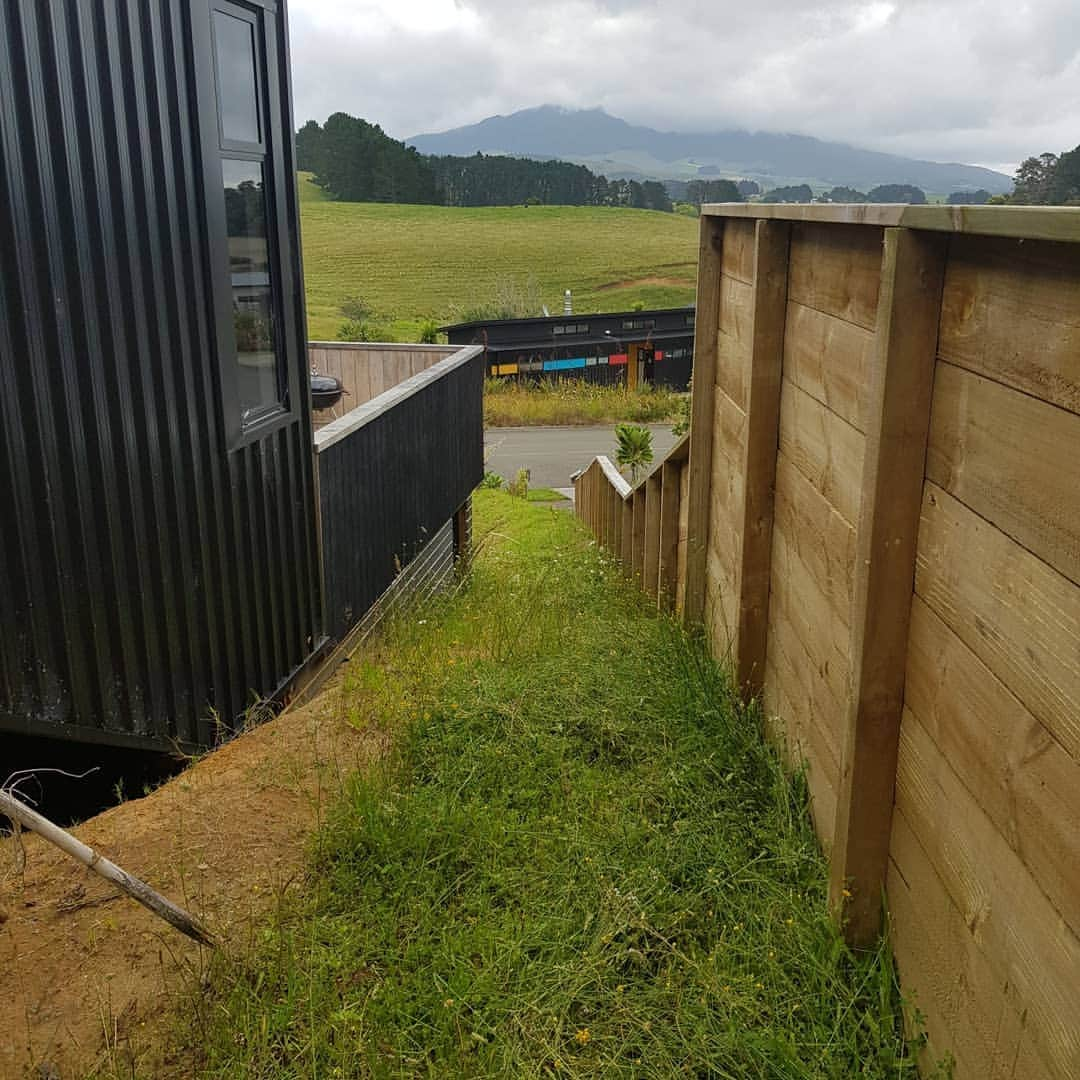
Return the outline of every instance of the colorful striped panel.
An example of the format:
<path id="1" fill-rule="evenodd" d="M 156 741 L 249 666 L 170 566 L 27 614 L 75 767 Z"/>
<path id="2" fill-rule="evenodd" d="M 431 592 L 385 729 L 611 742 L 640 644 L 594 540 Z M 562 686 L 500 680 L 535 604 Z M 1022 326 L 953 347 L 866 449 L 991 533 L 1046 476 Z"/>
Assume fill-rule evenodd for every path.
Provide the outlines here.
<path id="1" fill-rule="evenodd" d="M 628 363 L 628 358 L 627 354 L 612 354 L 609 358 L 609 364 L 616 365 L 624 365 Z"/>
<path id="2" fill-rule="evenodd" d="M 587 365 L 585 358 L 568 359 L 544 361 L 544 371 L 559 371 L 583 368 Z"/>
<path id="3" fill-rule="evenodd" d="M 509 364 L 502 364 L 497 367 L 497 375 L 516 375 L 519 369 L 517 363 L 513 363 Z"/>

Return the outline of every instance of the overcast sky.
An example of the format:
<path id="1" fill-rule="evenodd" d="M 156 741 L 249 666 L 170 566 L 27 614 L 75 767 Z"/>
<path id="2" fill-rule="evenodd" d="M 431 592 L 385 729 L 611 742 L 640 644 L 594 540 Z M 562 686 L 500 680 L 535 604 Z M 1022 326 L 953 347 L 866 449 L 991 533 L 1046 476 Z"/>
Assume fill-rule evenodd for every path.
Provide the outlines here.
<path id="1" fill-rule="evenodd" d="M 298 123 L 341 110 L 378 123 L 397 139 L 474 122 L 488 116 L 547 103 L 576 107 L 602 106 L 615 116 L 667 130 L 710 131 L 732 128 L 801 133 L 934 160 L 976 163 L 1011 171 L 1028 154 L 1069 149 L 1080 143 L 1080 0 L 824 0 L 818 4 L 795 0 L 549 0 L 290 0 L 295 115 Z"/>

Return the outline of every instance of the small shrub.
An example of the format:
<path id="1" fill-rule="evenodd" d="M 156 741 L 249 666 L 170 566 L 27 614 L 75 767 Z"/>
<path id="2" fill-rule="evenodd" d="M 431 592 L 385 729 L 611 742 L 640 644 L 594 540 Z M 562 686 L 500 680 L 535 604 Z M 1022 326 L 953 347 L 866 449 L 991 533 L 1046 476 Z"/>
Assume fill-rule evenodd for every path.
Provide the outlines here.
<path id="1" fill-rule="evenodd" d="M 353 295 L 343 299 L 339 306 L 341 313 L 348 319 L 360 323 L 369 318 L 373 313 L 373 308 L 365 299 L 357 295 Z"/>
<path id="2" fill-rule="evenodd" d="M 514 480 L 509 482 L 507 486 L 508 493 L 514 496 L 523 499 L 527 499 L 529 483 L 531 476 L 530 470 L 526 468 L 519 468 Z"/>
<path id="3" fill-rule="evenodd" d="M 647 427 L 626 423 L 616 425 L 615 432 L 617 441 L 616 460 L 620 467 L 630 469 L 632 482 L 636 483 L 638 472 L 653 461 L 652 433 Z"/>
<path id="4" fill-rule="evenodd" d="M 336 335 L 337 340 L 347 342 L 393 342 L 395 339 L 387 325 L 369 320 L 359 320 L 350 319 L 345 321 L 340 325 Z"/>
<path id="5" fill-rule="evenodd" d="M 491 471 L 486 471 L 480 485 L 481 489 L 489 489 L 498 490 L 502 488 L 503 484 L 503 479 L 499 474 Z"/>
<path id="6" fill-rule="evenodd" d="M 442 336 L 439 329 L 439 325 L 434 319 L 426 319 L 421 324 L 418 337 L 419 344 L 437 344 Z"/>

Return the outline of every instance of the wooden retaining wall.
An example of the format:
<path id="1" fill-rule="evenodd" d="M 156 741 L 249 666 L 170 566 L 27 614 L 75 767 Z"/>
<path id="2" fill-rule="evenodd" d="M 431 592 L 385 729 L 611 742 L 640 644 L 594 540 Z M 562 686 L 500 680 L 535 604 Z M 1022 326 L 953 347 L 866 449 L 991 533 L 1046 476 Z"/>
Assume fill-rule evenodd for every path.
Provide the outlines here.
<path id="1" fill-rule="evenodd" d="M 337 405 L 329 409 L 313 409 L 313 426 L 318 429 L 389 390 L 414 375 L 421 373 L 457 351 L 461 346 L 405 344 L 332 342 L 310 342 L 308 348 L 309 366 L 320 374 L 335 376 L 343 382 L 346 393 Z"/>
<path id="2" fill-rule="evenodd" d="M 880 930 L 883 885 L 902 983 L 926 1019 L 928 1061 L 952 1053 L 956 1078 L 1074 1078 L 1080 1068 L 1080 211 L 1025 208 L 734 206 L 703 207 L 690 453 L 685 475 L 686 552 L 674 588 L 688 623 L 700 625 L 748 695 L 761 695 L 772 731 L 792 761 L 806 762 L 815 824 L 830 860 L 832 904 L 853 944 L 869 943 Z"/>

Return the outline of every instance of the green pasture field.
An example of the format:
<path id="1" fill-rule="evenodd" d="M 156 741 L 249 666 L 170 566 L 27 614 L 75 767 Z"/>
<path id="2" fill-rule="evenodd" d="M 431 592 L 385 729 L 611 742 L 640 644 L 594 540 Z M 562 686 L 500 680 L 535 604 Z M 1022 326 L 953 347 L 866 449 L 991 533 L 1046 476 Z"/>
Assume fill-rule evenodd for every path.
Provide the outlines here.
<path id="1" fill-rule="evenodd" d="M 693 303 L 696 278 L 698 222 L 687 216 L 640 210 L 585 207 L 528 207 L 450 208 L 420 205 L 343 203 L 328 200 L 305 173 L 299 174 L 299 189 L 309 335 L 312 340 L 333 339 L 345 318 L 340 305 L 347 297 L 360 296 L 399 341 L 416 340 L 421 324 L 428 319 L 449 323 L 466 310 L 492 301 L 500 281 L 511 280 L 523 289 L 531 275 L 539 286 L 541 302 L 554 314 L 562 311 L 563 289 L 573 290 L 575 313 L 628 310 L 638 302 L 651 309 Z"/>

